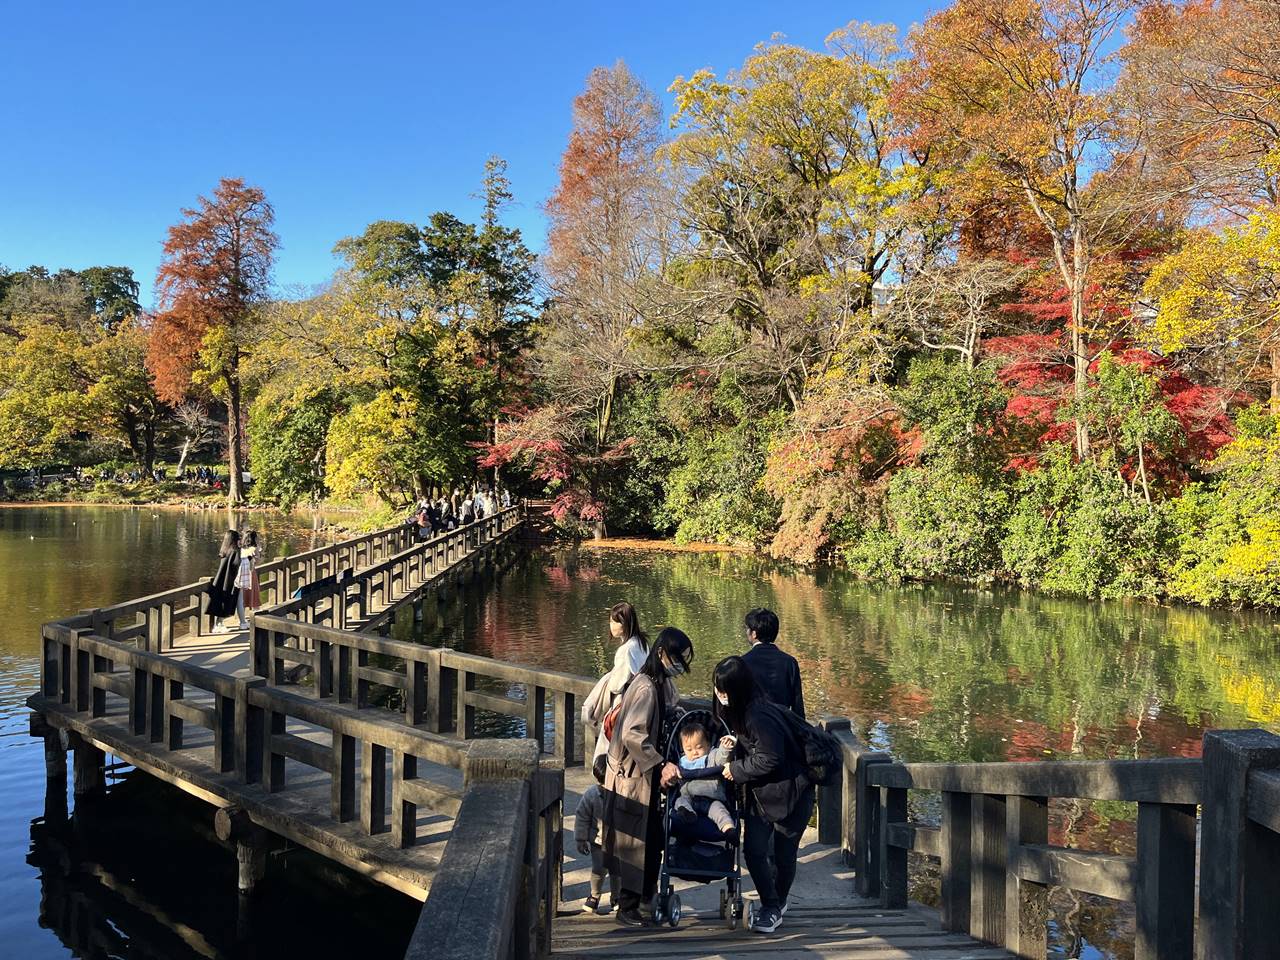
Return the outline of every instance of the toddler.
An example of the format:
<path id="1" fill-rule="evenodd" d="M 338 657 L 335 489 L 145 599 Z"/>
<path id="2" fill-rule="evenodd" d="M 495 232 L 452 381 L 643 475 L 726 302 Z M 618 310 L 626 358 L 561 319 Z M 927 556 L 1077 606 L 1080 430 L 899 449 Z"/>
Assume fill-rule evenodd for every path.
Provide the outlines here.
<path id="1" fill-rule="evenodd" d="M 610 888 L 610 902 L 603 912 L 608 913 L 617 901 L 619 893 L 617 876 L 607 872 L 602 844 L 602 820 L 603 794 L 600 785 L 593 783 L 583 793 L 575 814 L 574 838 L 580 855 L 591 857 L 590 895 L 585 899 L 584 912 L 600 912 L 600 899 L 607 874 Z"/>
<path id="2" fill-rule="evenodd" d="M 687 780 L 682 785 L 674 805 L 674 815 L 690 822 L 699 814 L 692 800 L 699 798 L 710 801 L 706 814 L 724 836 L 733 834 L 736 824 L 727 807 L 727 796 L 723 779 L 707 779 Z M 682 751 L 679 766 L 684 770 L 696 770 L 721 767 L 730 759 L 729 751 L 721 746 L 711 750 L 710 734 L 701 724 L 692 723 L 684 726 L 680 732 Z"/>

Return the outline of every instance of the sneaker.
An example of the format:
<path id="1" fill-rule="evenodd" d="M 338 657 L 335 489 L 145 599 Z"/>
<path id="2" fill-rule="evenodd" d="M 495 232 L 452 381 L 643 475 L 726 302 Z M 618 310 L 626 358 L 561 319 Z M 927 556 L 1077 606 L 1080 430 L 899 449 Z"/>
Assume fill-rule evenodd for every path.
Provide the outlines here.
<path id="1" fill-rule="evenodd" d="M 584 912 L 594 913 L 598 912 L 600 902 L 598 897 L 590 897 L 585 899 L 583 907 Z"/>
<path id="2" fill-rule="evenodd" d="M 632 908 L 631 909 L 621 910 L 617 913 L 617 922 L 627 927 L 640 928 L 646 927 L 650 925 L 650 921 L 646 920 L 641 914 L 638 909 Z"/>
<path id="3" fill-rule="evenodd" d="M 783 900 L 781 905 L 779 909 L 779 916 L 785 916 L 789 908 L 789 898 Z"/>
<path id="4" fill-rule="evenodd" d="M 770 933 L 776 930 L 780 924 L 782 918 L 778 909 L 763 909 L 756 917 L 752 930 L 758 933 Z"/>

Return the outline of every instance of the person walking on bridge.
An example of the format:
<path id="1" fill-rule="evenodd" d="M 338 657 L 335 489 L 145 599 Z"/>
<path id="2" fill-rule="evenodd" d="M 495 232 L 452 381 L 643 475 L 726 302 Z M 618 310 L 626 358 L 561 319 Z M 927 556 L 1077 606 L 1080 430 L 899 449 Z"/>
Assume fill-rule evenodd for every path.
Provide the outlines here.
<path id="1" fill-rule="evenodd" d="M 773 611 L 763 608 L 757 608 L 747 612 L 744 623 L 750 648 L 742 657 L 763 691 L 775 704 L 788 708 L 802 719 L 805 715 L 802 684 L 798 662 L 794 657 L 777 647 L 776 642 L 779 631 L 779 619 Z"/>
<path id="2" fill-rule="evenodd" d="M 688 635 L 670 626 L 659 634 L 641 670 L 628 683 L 612 727 L 604 782 L 603 841 L 607 867 L 619 877 L 618 923 L 639 928 L 649 924 L 639 911 L 640 903 L 651 901 L 656 891 L 664 843 L 659 787 L 675 782 L 680 773 L 674 763 L 663 763 L 662 740 L 665 715 L 678 701 L 674 680 L 688 671 L 694 651 Z"/>

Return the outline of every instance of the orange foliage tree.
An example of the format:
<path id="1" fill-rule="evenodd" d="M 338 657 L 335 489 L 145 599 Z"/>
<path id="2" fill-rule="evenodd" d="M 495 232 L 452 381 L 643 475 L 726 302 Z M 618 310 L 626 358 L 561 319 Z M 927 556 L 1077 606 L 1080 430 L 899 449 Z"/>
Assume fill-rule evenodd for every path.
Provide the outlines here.
<path id="1" fill-rule="evenodd" d="M 274 212 L 263 191 L 239 178 L 222 178 L 211 197 L 198 197 L 197 207 L 182 210 L 183 220 L 169 228 L 156 281 L 158 309 L 153 321 L 147 360 L 161 400 L 175 404 L 203 388 L 227 405 L 227 448 L 230 503 L 244 502 L 242 483 L 243 448 L 241 363 L 261 307 L 268 300 L 271 271 L 279 237 L 273 232 Z"/>

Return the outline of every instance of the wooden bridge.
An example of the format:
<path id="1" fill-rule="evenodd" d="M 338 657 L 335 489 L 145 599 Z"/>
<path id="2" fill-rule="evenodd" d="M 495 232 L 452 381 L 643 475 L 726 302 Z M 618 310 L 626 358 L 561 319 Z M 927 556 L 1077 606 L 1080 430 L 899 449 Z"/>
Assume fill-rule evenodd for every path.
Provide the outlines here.
<path id="1" fill-rule="evenodd" d="M 579 708 L 594 680 L 391 639 L 396 618 L 430 616 L 455 584 L 485 568 L 501 570 L 520 550 L 521 509 L 514 508 L 422 543 L 407 526 L 390 529 L 261 566 L 264 604 L 245 635 L 213 636 L 203 615 L 204 581 L 44 625 L 42 689 L 30 698 L 33 734 L 44 737 L 50 778 L 65 777 L 67 746 L 72 750 L 77 797 L 101 790 L 106 752 L 215 806 L 219 839 L 235 847 L 242 892 L 261 875 L 266 836 L 281 836 L 425 903 L 407 957 L 496 960 L 559 954 L 576 957 L 720 957 L 779 952 L 785 960 L 1046 956 L 1048 889 L 1055 884 L 1135 905 L 1135 957 L 1167 960 L 1280 956 L 1280 738 L 1260 731 L 1210 732 L 1201 760 L 938 764 L 901 764 L 860 744 L 844 719 L 823 720 L 845 746 L 843 783 L 820 791 L 816 824 L 806 836 L 794 905 L 777 934 L 766 938 L 720 925 L 715 887 L 681 890 L 691 917 L 677 930 L 629 931 L 575 909 L 585 891 L 586 863 L 564 848 L 565 813 L 588 783 Z M 1048 804 L 1064 797 L 1137 803 L 1136 857 L 1048 844 Z M 907 903 L 908 853 L 938 859 L 942 896 L 938 911 Z M 477 739 L 478 719 L 493 714 L 522 720 L 523 740 Z M 911 791 L 926 791 L 940 800 L 939 823 L 913 822 L 907 811 Z"/>

